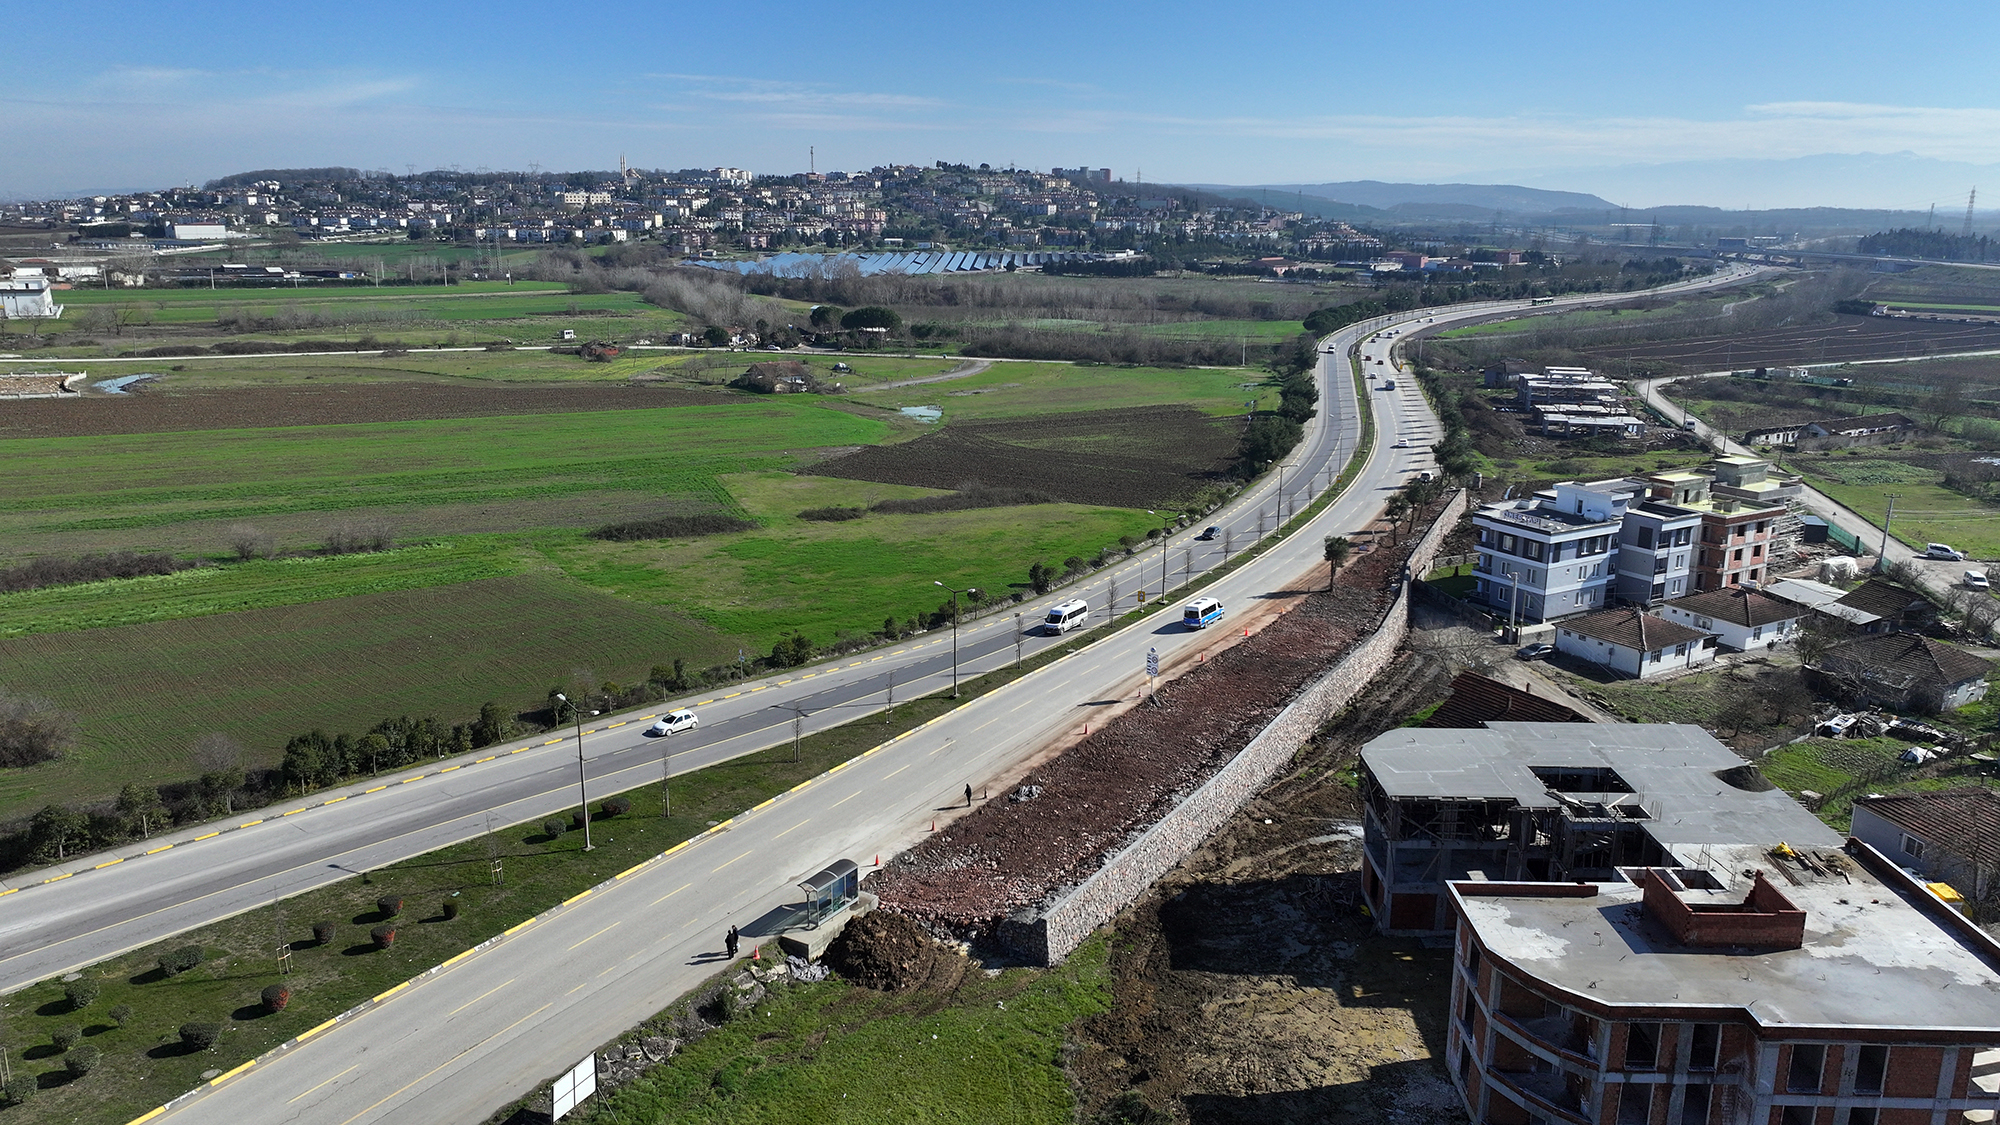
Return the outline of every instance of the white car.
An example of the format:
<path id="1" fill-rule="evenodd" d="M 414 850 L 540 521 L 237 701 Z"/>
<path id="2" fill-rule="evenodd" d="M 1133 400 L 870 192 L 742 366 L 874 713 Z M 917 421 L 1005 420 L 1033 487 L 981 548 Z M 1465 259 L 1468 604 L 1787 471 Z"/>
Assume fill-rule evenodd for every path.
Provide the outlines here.
<path id="1" fill-rule="evenodd" d="M 1963 576 L 1964 585 L 1972 589 L 1985 590 L 1990 589 L 1990 582 L 1986 572 L 1978 570 L 1966 570 Z"/>
<path id="2" fill-rule="evenodd" d="M 1406 439 L 1400 439 L 1394 443 L 1393 449 L 1406 449 L 1411 448 L 1411 443 Z"/>
<path id="3" fill-rule="evenodd" d="M 1968 557 L 1965 553 L 1957 550 L 1947 544 L 1939 543 L 1928 543 L 1923 557 L 1930 559 L 1949 561 L 1962 561 Z"/>
<path id="4" fill-rule="evenodd" d="M 693 711 L 686 709 L 678 709 L 667 714 L 656 721 L 648 729 L 647 734 L 655 736 L 664 736 L 696 730 L 699 724 L 698 718 Z"/>

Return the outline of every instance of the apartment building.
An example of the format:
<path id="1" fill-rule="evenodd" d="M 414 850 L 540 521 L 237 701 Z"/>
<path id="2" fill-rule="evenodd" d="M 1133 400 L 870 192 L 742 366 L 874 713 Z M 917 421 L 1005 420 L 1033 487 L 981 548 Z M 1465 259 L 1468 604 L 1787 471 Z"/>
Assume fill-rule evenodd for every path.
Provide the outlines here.
<path id="1" fill-rule="evenodd" d="M 1553 1122 L 1586 1125 L 1943 1125 L 1992 1120 L 2000 1090 L 2000 945 L 1868 845 L 1852 840 L 1843 848 L 1802 847 L 1771 842 L 1706 848 L 1680 865 L 1626 867 L 1613 879 L 1566 883 L 1454 881 L 1450 900 L 1458 925 L 1445 1061 L 1473 1122 L 1507 1125 Z"/>
<path id="2" fill-rule="evenodd" d="M 1566 481 L 1528 498 L 1481 505 L 1473 514 L 1478 561 L 1475 566 L 1475 598 L 1518 623 L 1536 623 L 1601 609 L 1609 604 L 1613 579 L 1613 552 L 1633 492 Z"/>
<path id="3" fill-rule="evenodd" d="M 1636 497 L 1629 505 L 1620 529 L 1615 560 L 1617 571 L 1614 594 L 1619 604 L 1652 606 L 1693 592 L 1692 578 L 1695 543 L 1704 520 L 1702 511 L 1661 501 Z M 1644 486 L 1635 482 L 1607 482 L 1642 491 Z"/>
<path id="4" fill-rule="evenodd" d="M 1716 459 L 1709 471 L 1677 470 L 1646 475 L 1636 479 L 1646 484 L 1648 499 L 1701 513 L 1691 577 L 1693 591 L 1709 591 L 1768 580 L 1779 522 L 1787 515 L 1787 501 L 1800 492 L 1797 479 L 1772 477 L 1769 463 L 1752 457 L 1730 456 Z"/>

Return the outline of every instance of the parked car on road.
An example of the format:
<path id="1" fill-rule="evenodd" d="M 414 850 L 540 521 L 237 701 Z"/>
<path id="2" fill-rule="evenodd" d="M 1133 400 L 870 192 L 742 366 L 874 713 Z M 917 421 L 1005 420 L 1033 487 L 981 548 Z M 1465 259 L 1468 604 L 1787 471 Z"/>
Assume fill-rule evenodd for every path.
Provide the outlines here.
<path id="1" fill-rule="evenodd" d="M 1949 561 L 1961 561 L 1967 558 L 1965 553 L 1957 550 L 1947 544 L 1939 543 L 1928 543 L 1923 557 L 1930 559 Z"/>
<path id="2" fill-rule="evenodd" d="M 1524 660 L 1533 660 L 1544 659 L 1557 651 L 1556 646 L 1548 643 L 1536 643 L 1521 647 L 1517 652 L 1517 658 Z"/>
<path id="3" fill-rule="evenodd" d="M 686 709 L 678 709 L 663 716 L 649 727 L 647 733 L 653 736 L 664 736 L 694 730 L 699 726 L 699 720 L 693 711 Z"/>
<path id="4" fill-rule="evenodd" d="M 1973 589 L 1984 590 L 1990 589 L 1990 582 L 1986 572 L 1979 570 L 1966 570 L 1963 576 L 1963 581 L 1966 586 Z"/>

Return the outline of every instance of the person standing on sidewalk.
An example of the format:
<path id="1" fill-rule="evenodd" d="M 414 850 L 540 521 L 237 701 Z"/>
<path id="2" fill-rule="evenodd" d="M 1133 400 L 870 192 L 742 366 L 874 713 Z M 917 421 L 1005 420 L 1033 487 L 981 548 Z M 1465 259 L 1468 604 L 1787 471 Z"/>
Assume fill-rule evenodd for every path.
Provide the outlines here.
<path id="1" fill-rule="evenodd" d="M 967 808 L 972 807 L 973 799 L 972 787 L 968 783 L 965 787 L 965 799 Z"/>
<path id="2" fill-rule="evenodd" d="M 733 923 L 726 935 L 725 944 L 728 958 L 733 960 L 738 956 L 739 942 L 739 930 Z"/>

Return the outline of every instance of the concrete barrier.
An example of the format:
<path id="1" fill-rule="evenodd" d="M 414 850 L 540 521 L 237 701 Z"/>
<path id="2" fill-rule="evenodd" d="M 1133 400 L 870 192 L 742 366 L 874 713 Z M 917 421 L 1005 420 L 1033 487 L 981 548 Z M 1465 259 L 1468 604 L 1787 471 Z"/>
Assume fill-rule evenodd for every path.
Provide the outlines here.
<path id="1" fill-rule="evenodd" d="M 1000 926 L 999 938 L 1026 957 L 1045 965 L 1059 962 L 1215 832 L 1283 767 L 1323 724 L 1358 695 L 1389 663 L 1409 632 L 1410 581 L 1405 579 L 1371 635 L 1308 685 L 1248 745 L 1188 797 L 1076 887 L 1039 912 L 1023 912 Z M 1414 548 L 1405 575 L 1428 570 L 1440 544 L 1467 508 L 1466 493 L 1456 492 Z"/>

